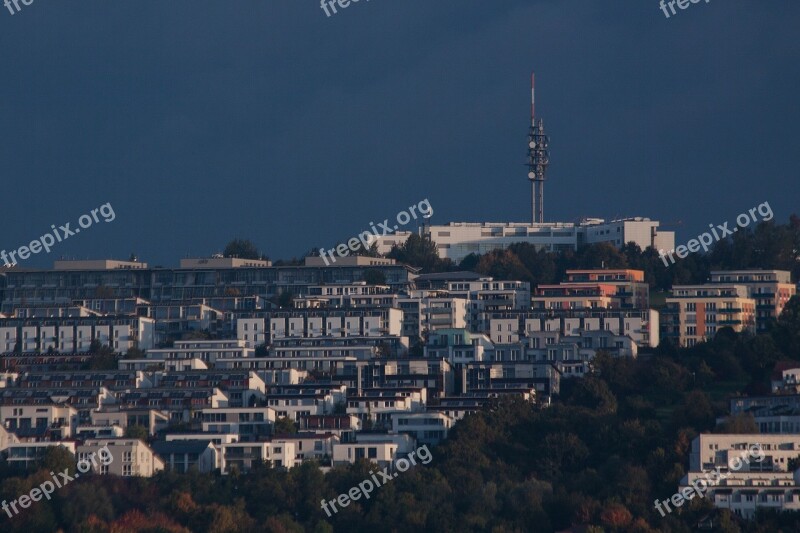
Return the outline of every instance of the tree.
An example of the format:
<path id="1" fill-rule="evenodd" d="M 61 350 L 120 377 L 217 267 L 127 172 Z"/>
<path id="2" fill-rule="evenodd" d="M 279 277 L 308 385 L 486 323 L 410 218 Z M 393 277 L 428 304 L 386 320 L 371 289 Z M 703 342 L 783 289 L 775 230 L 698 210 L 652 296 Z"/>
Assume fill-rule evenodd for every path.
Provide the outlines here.
<path id="1" fill-rule="evenodd" d="M 529 282 L 533 280 L 533 276 L 529 270 L 525 267 L 517 256 L 513 251 L 508 249 L 504 250 L 497 250 L 487 254 L 482 255 L 475 269 L 479 273 L 488 275 L 500 280 L 516 280 Z"/>
<path id="2" fill-rule="evenodd" d="M 233 258 L 250 259 L 254 260 L 261 259 L 262 257 L 257 247 L 250 240 L 242 239 L 234 239 L 227 244 L 223 252 L 223 257 Z"/>
<path id="3" fill-rule="evenodd" d="M 142 359 L 146 357 L 146 353 L 142 350 L 137 347 L 132 347 L 125 353 L 124 359 Z"/>
<path id="4" fill-rule="evenodd" d="M 292 291 L 287 289 L 282 291 L 276 296 L 271 297 L 270 300 L 271 302 L 281 308 L 292 308 L 294 305 L 294 295 Z"/>
<path id="5" fill-rule="evenodd" d="M 395 245 L 387 256 L 405 264 L 420 268 L 425 272 L 440 272 L 450 270 L 453 261 L 440 259 L 438 253 L 435 243 L 431 240 L 429 236 L 421 236 L 413 232 L 406 241 L 400 246 Z"/>
<path id="6" fill-rule="evenodd" d="M 144 426 L 138 425 L 132 425 L 126 427 L 125 432 L 125 437 L 128 438 L 138 439 L 146 442 L 149 436 L 148 431 Z"/>
<path id="7" fill-rule="evenodd" d="M 99 355 L 113 354 L 114 352 L 109 346 L 102 343 L 97 339 L 91 341 L 88 351 L 88 353 Z"/>
<path id="8" fill-rule="evenodd" d="M 363 280 L 369 285 L 386 285 L 386 278 L 384 272 L 381 270 L 372 268 L 372 269 L 366 269 L 363 275 Z"/>
<path id="9" fill-rule="evenodd" d="M 297 428 L 296 423 L 287 417 L 278 418 L 275 422 L 274 428 L 276 434 L 293 434 L 297 433 Z"/>

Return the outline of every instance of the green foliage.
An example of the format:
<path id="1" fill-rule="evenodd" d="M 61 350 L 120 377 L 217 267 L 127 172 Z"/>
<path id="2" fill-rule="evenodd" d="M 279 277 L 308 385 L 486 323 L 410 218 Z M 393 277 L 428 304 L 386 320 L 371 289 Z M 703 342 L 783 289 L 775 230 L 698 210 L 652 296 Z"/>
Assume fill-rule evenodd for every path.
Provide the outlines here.
<path id="1" fill-rule="evenodd" d="M 140 349 L 137 347 L 133 347 L 128 350 L 123 358 L 124 359 L 145 359 L 146 355 L 145 351 Z"/>
<path id="2" fill-rule="evenodd" d="M 364 271 L 363 280 L 369 285 L 386 285 L 386 279 L 385 275 L 383 271 L 378 269 L 368 269 Z"/>
<path id="3" fill-rule="evenodd" d="M 413 232 L 406 241 L 401 246 L 394 246 L 387 256 L 403 263 L 420 268 L 426 273 L 449 271 L 453 266 L 449 259 L 440 259 L 437 252 L 436 245 L 428 236 L 421 236 Z"/>
<path id="4" fill-rule="evenodd" d="M 276 419 L 274 427 L 274 432 L 277 434 L 293 434 L 297 433 L 297 426 L 295 422 L 287 417 L 284 417 Z"/>
<path id="5" fill-rule="evenodd" d="M 148 430 L 144 426 L 138 425 L 133 425 L 125 427 L 125 437 L 128 438 L 138 439 L 147 442 L 149 435 Z"/>
<path id="6" fill-rule="evenodd" d="M 253 260 L 262 259 L 262 256 L 256 246 L 250 240 L 242 239 L 232 239 L 226 246 L 223 252 L 223 257 L 232 257 L 244 259 L 249 259 Z"/>

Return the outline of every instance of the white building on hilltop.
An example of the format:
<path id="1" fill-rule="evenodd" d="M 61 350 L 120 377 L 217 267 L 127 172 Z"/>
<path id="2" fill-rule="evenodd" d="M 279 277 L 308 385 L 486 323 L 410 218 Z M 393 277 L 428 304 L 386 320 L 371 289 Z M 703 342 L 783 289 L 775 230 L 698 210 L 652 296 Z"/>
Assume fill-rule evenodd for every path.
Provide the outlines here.
<path id="1" fill-rule="evenodd" d="M 508 248 L 513 243 L 524 242 L 549 251 L 576 249 L 581 245 L 606 242 L 621 247 L 629 242 L 634 242 L 643 250 L 651 246 L 657 249 L 674 249 L 674 232 L 658 230 L 660 223 L 647 218 L 635 217 L 606 222 L 602 219 L 586 219 L 578 223 L 547 222 L 543 223 L 476 223 L 452 222 L 445 225 L 423 226 L 420 230 L 423 235 L 428 236 L 436 243 L 440 257 L 458 262 L 471 253 L 482 254 L 495 250 Z M 389 253 L 393 245 L 402 245 L 412 232 L 399 232 L 394 234 L 374 238 L 379 254 Z"/>

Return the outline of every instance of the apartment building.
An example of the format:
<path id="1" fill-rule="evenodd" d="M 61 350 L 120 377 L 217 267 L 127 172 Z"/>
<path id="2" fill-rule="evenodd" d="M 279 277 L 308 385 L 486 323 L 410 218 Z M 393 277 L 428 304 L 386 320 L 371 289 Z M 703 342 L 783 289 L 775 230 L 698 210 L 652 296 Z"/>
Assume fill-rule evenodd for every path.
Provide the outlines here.
<path id="1" fill-rule="evenodd" d="M 428 358 L 443 359 L 453 364 L 461 364 L 469 362 L 487 360 L 488 355 L 494 347 L 490 338 L 483 334 L 474 334 L 464 329 L 455 329 L 451 330 L 440 330 L 429 336 L 428 342 L 424 348 L 424 356 Z"/>
<path id="2" fill-rule="evenodd" d="M 370 285 L 363 281 L 352 283 L 334 283 L 323 285 L 312 285 L 300 296 L 295 299 L 295 308 L 338 308 L 369 307 L 396 307 L 395 302 L 397 297 L 396 290 L 388 285 Z"/>
<path id="3" fill-rule="evenodd" d="M 171 390 L 180 391 L 218 388 L 226 394 L 229 407 L 246 407 L 251 406 L 264 399 L 266 391 L 266 385 L 256 372 L 248 370 L 215 370 L 188 370 L 180 372 L 155 372 L 153 376 L 153 386 Z"/>
<path id="4" fill-rule="evenodd" d="M 288 442 L 232 442 L 219 444 L 221 461 L 220 466 L 223 474 L 230 474 L 234 469 L 240 472 L 247 472 L 258 463 L 266 464 L 278 468 L 293 468 L 297 463 L 294 443 Z"/>
<path id="5" fill-rule="evenodd" d="M 17 382 L 17 386 L 22 389 L 38 389 L 43 390 L 60 389 L 65 387 L 80 388 L 103 387 L 109 390 L 120 390 L 152 386 L 151 378 L 142 372 L 104 371 L 67 371 L 63 372 L 30 372 L 22 374 Z"/>
<path id="6" fill-rule="evenodd" d="M 315 460 L 323 466 L 330 466 L 333 454 L 333 447 L 340 442 L 340 438 L 336 435 L 331 433 L 297 432 L 293 434 L 275 435 L 271 442 L 278 444 L 289 443 L 294 447 L 296 454 L 295 460 L 298 463 L 308 460 Z"/>
<path id="7" fill-rule="evenodd" d="M 744 285 L 748 290 L 748 296 L 756 301 L 756 327 L 758 332 L 765 331 L 769 322 L 778 318 L 789 299 L 796 294 L 796 285 L 791 282 L 791 272 L 778 270 L 734 270 L 730 271 L 711 271 L 711 283 Z"/>
<path id="8" fill-rule="evenodd" d="M 103 455 L 98 452 L 103 447 L 110 451 L 111 457 L 103 461 L 91 462 L 93 472 L 97 474 L 110 474 L 127 477 L 151 477 L 165 468 L 165 462 L 146 444 L 142 440 L 121 438 L 122 439 L 91 439 L 76 447 L 76 459 L 89 461 L 93 453 L 95 457 Z"/>
<path id="9" fill-rule="evenodd" d="M 800 455 L 800 434 L 771 435 L 749 434 L 701 434 L 692 441 L 688 474 L 680 481 L 680 491 L 718 468 L 728 477 L 708 489 L 705 497 L 718 508 L 725 508 L 744 518 L 750 518 L 760 509 L 800 511 L 800 494 L 799 473 L 789 468 L 789 463 Z M 749 460 L 741 460 L 746 456 Z"/>
<path id="10" fill-rule="evenodd" d="M 248 347 L 245 341 L 241 340 L 191 340 L 189 341 L 175 341 L 172 347 L 164 348 L 152 348 L 147 350 L 146 356 L 148 360 L 163 361 L 196 359 L 212 364 L 218 359 L 236 359 L 252 357 L 254 353 L 253 349 Z"/>
<path id="11" fill-rule="evenodd" d="M 266 343 L 292 338 L 316 338 L 379 337 L 387 335 L 401 336 L 404 312 L 396 308 L 381 308 L 365 309 L 361 308 L 344 310 L 326 309 L 302 309 L 289 312 L 270 313 L 266 333 Z M 256 319 L 252 324 L 263 328 L 264 324 L 259 324 Z M 249 321 L 245 321 L 243 326 L 247 326 Z"/>
<path id="12" fill-rule="evenodd" d="M 756 307 L 755 300 L 748 296 L 749 292 L 745 285 L 719 283 L 703 285 L 682 285 L 674 286 L 661 314 L 662 337 L 670 339 L 682 347 L 689 347 L 713 338 L 720 329 L 730 326 L 734 331 L 755 333 L 755 317 Z"/>
<path id="13" fill-rule="evenodd" d="M 149 435 L 154 436 L 161 430 L 167 427 L 169 423 L 169 417 L 159 410 L 153 409 L 137 409 L 133 408 L 121 410 L 117 407 L 91 411 L 90 416 L 91 424 L 98 427 L 107 426 L 116 426 L 124 429 L 133 426 L 140 426 L 146 429 Z"/>
<path id="14" fill-rule="evenodd" d="M 470 318 L 468 310 L 469 303 L 466 299 L 458 297 L 451 297 L 446 291 L 421 291 L 415 290 L 406 295 L 398 297 L 397 305 L 403 313 L 402 335 L 406 336 L 414 342 L 422 338 L 425 333 L 442 329 L 468 328 Z"/>
<path id="15" fill-rule="evenodd" d="M 164 462 L 165 468 L 178 473 L 186 473 L 194 469 L 201 473 L 210 473 L 219 467 L 220 460 L 215 446 L 210 440 L 176 440 L 172 441 L 163 441 L 155 442 L 152 447 L 157 456 Z"/>
<path id="16" fill-rule="evenodd" d="M 617 286 L 617 291 L 614 296 L 615 302 L 614 308 L 631 309 L 649 309 L 649 285 L 644 280 L 644 271 L 628 269 L 594 269 L 590 270 L 566 270 L 567 279 L 561 285 L 584 284 L 590 284 L 594 283 Z"/>
<path id="17" fill-rule="evenodd" d="M 361 419 L 353 415 L 311 415 L 301 417 L 298 424 L 301 431 L 314 432 L 330 433 L 339 437 L 341 441 L 354 441 L 354 434 L 362 429 Z"/>
<path id="18" fill-rule="evenodd" d="M 47 429 L 52 430 L 54 436 L 59 439 L 66 439 L 72 436 L 74 429 L 78 423 L 78 411 L 72 407 L 64 405 L 30 405 L 19 404 L 15 405 L 0 405 L 0 419 L 7 430 L 13 431 L 29 429 Z"/>
<path id="19" fill-rule="evenodd" d="M 240 407 L 238 408 L 220 408 L 202 409 L 200 418 L 203 432 L 215 434 L 220 433 L 227 434 L 231 433 L 239 435 L 242 440 L 258 440 L 272 435 L 275 421 L 277 417 L 275 410 L 269 407 Z"/>
<path id="20" fill-rule="evenodd" d="M 52 270 L 12 269 L 4 271 L 5 284 L 0 312 L 11 313 L 16 306 L 70 304 L 75 301 L 97 299 L 99 291 L 108 299 L 142 298 L 154 304 L 177 303 L 230 296 L 242 297 L 255 296 L 269 298 L 287 291 L 300 296 L 305 295 L 308 287 L 329 284 L 352 284 L 362 281 L 366 270 L 377 269 L 383 273 L 388 286 L 395 290 L 407 289 L 414 275 L 414 268 L 384 260 L 377 264 L 320 265 L 268 267 L 241 266 L 228 268 L 199 265 L 188 268 L 152 268 L 140 262 L 130 268 L 106 262 L 76 263 L 67 262 Z"/>
<path id="21" fill-rule="evenodd" d="M 189 389 L 161 388 L 139 389 L 121 392 L 118 396 L 118 408 L 123 409 L 136 409 L 153 408 L 168 414 L 171 422 L 192 422 L 204 408 L 221 408 L 229 406 L 229 398 L 227 394 L 215 387 L 203 388 L 197 388 Z"/>
<path id="22" fill-rule="evenodd" d="M 155 342 L 155 320 L 144 317 L 116 316 L 85 316 L 87 317 L 33 318 L 12 318 L 0 319 L 0 354 L 19 353 L 45 353 L 49 351 L 66 352 L 87 352 L 93 340 L 111 348 L 118 353 L 123 353 L 135 347 L 142 349 L 151 349 Z"/>
<path id="23" fill-rule="evenodd" d="M 535 310 L 597 309 L 609 309 L 618 308 L 617 287 L 611 284 L 591 283 L 575 283 L 568 285 L 538 285 L 531 299 L 531 307 Z"/>
<path id="24" fill-rule="evenodd" d="M 277 394 L 270 392 L 267 396 L 266 402 L 268 406 L 274 410 L 277 418 L 288 418 L 295 422 L 299 421 L 301 417 L 306 417 L 312 415 L 324 415 L 333 413 L 336 402 L 334 395 L 329 392 L 321 392 L 313 390 L 307 390 L 295 391 L 291 393 Z"/>
<path id="25" fill-rule="evenodd" d="M 410 413 L 392 413 L 392 433 L 410 435 L 420 445 L 425 444 L 436 445 L 447 437 L 448 433 L 454 422 L 452 418 L 446 414 L 441 412 L 432 412 Z"/>
<path id="26" fill-rule="evenodd" d="M 5 460 L 9 466 L 28 469 L 44 458 L 49 448 L 59 446 L 74 454 L 76 450 L 75 442 L 71 441 L 43 441 L 39 442 L 31 441 L 16 441 L 14 442 L 9 442 L 5 451 L 6 455 Z"/>

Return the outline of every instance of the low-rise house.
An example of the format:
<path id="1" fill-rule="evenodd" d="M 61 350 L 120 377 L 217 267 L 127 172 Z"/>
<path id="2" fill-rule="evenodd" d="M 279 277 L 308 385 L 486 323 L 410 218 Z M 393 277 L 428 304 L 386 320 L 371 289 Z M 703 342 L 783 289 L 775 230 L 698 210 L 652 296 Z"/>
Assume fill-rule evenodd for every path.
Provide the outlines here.
<path id="1" fill-rule="evenodd" d="M 27 469 L 43 459 L 48 449 L 57 446 L 61 446 L 74 455 L 76 450 L 75 441 L 44 441 L 42 442 L 9 442 L 5 451 L 6 462 L 9 466 Z"/>
<path id="2" fill-rule="evenodd" d="M 198 371 L 168 372 L 159 372 L 155 374 L 154 381 L 155 386 L 167 389 L 180 390 L 187 390 L 211 388 L 217 388 L 226 394 L 230 407 L 246 407 L 255 405 L 264 398 L 266 387 L 265 383 L 255 372 L 246 370 L 202 370 Z"/>
<path id="3" fill-rule="evenodd" d="M 0 405 L 0 419 L 7 430 L 16 433 L 20 430 L 33 429 L 48 430 L 50 436 L 56 440 L 68 439 L 74 435 L 74 430 L 78 424 L 78 413 L 75 408 L 64 405 Z"/>
<path id="4" fill-rule="evenodd" d="M 323 466 L 329 466 L 332 459 L 333 453 L 333 446 L 340 442 L 340 438 L 332 433 L 323 433 L 299 432 L 294 434 L 275 435 L 271 441 L 275 443 L 292 443 L 296 452 L 296 461 L 301 462 L 308 460 L 316 460 Z"/>
<path id="5" fill-rule="evenodd" d="M 122 427 L 115 425 L 81 425 L 76 428 L 75 436 L 77 440 L 96 439 L 121 438 L 125 435 L 125 431 Z"/>
<path id="6" fill-rule="evenodd" d="M 118 426 L 124 428 L 132 426 L 140 426 L 146 429 L 149 435 L 154 436 L 160 431 L 168 426 L 170 421 L 168 414 L 156 409 L 145 409 L 129 408 L 121 410 L 118 408 L 108 408 L 97 411 L 92 411 L 90 415 L 92 425 L 100 426 Z"/>
<path id="7" fill-rule="evenodd" d="M 414 438 L 417 443 L 435 445 L 447 437 L 448 433 L 454 422 L 453 419 L 443 412 L 435 412 L 413 413 L 396 413 L 392 415 L 392 432 L 399 434 L 407 434 Z"/>
<path id="8" fill-rule="evenodd" d="M 221 459 L 221 469 L 223 474 L 230 474 L 233 468 L 240 472 L 246 472 L 259 462 L 280 468 L 293 468 L 296 464 L 296 451 L 293 443 L 287 442 L 243 442 L 236 443 L 224 443 L 220 445 Z"/>
<path id="9" fill-rule="evenodd" d="M 230 433 L 239 435 L 241 440 L 263 440 L 272 434 L 276 416 L 275 409 L 267 407 L 232 408 L 227 408 L 204 409 L 201 414 L 202 430 L 208 433 Z"/>
<path id="10" fill-rule="evenodd" d="M 171 422 L 189 422 L 199 417 L 202 410 L 209 408 L 223 408 L 229 406 L 228 395 L 216 388 L 180 389 L 152 388 L 154 389 L 140 389 L 128 391 L 119 394 L 119 403 L 120 409 L 136 409 L 151 408 L 168 413 Z"/>
<path id="11" fill-rule="evenodd" d="M 99 452 L 102 447 L 110 451 L 111 457 L 100 461 L 91 462 L 93 472 L 97 474 L 111 474 L 126 477 L 134 476 L 145 477 L 151 477 L 156 473 L 164 469 L 165 465 L 164 461 L 156 455 L 152 449 L 140 439 L 118 438 L 114 439 L 95 439 L 87 440 L 76 448 L 78 460 L 89 460 L 93 453 L 95 457 L 104 455 Z"/>
<path id="12" fill-rule="evenodd" d="M 188 473 L 192 468 L 201 473 L 209 473 L 219 468 L 219 462 L 217 448 L 210 440 L 175 440 L 155 442 L 152 446 L 153 450 L 164 462 L 166 468 L 179 473 Z"/>
<path id="13" fill-rule="evenodd" d="M 299 429 L 303 431 L 331 433 L 339 437 L 341 442 L 355 441 L 355 434 L 362 429 L 362 424 L 360 419 L 356 415 L 342 414 L 332 414 L 330 415 L 311 415 L 301 417 L 298 423 Z"/>
<path id="14" fill-rule="evenodd" d="M 332 393 L 317 392 L 313 390 L 300 390 L 294 393 L 288 394 L 276 394 L 268 393 L 266 401 L 268 406 L 275 410 L 277 418 L 289 418 L 294 421 L 298 421 L 302 416 L 317 415 L 323 415 L 333 413 L 336 405 Z"/>

